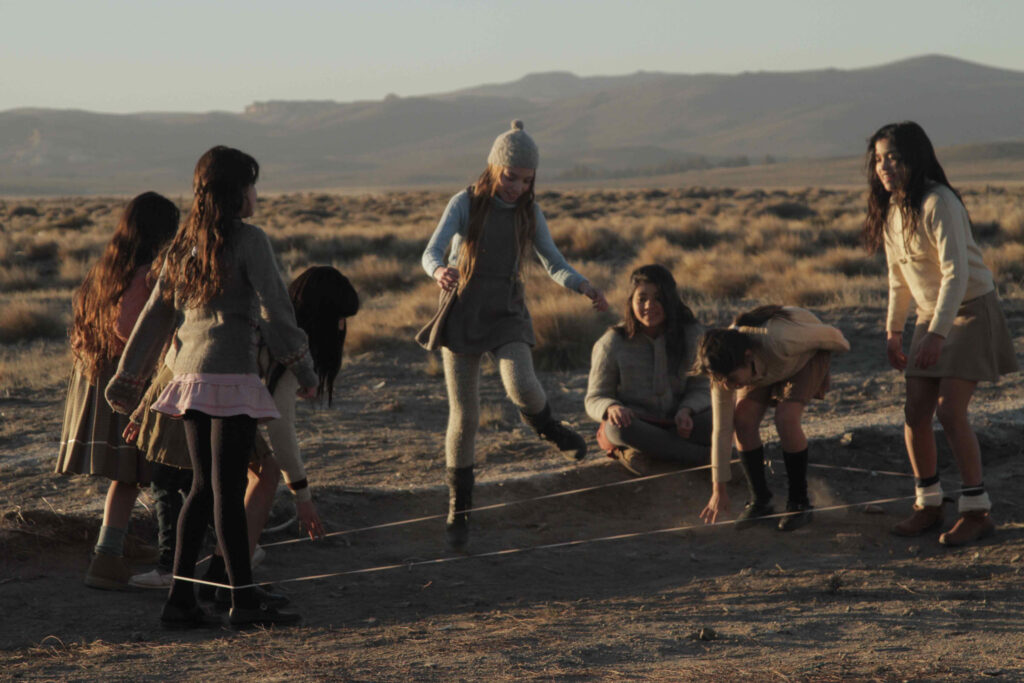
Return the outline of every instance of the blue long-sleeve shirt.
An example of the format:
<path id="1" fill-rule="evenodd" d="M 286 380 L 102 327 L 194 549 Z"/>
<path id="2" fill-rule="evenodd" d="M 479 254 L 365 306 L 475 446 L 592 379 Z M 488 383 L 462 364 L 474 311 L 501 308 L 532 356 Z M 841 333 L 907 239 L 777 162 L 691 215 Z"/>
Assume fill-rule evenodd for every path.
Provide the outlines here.
<path id="1" fill-rule="evenodd" d="M 469 222 L 470 198 L 468 191 L 464 190 L 452 197 L 426 247 L 421 260 L 422 266 L 431 278 L 437 268 L 447 265 L 456 267 L 462 241 L 465 237 Z M 579 292 L 581 286 L 588 281 L 569 265 L 553 241 L 547 222 L 540 208 L 535 202 L 536 229 L 533 242 L 534 250 L 543 266 L 553 280 L 568 289 Z M 444 263 L 444 252 L 450 242 L 451 248 L 448 264 Z M 497 197 L 491 199 L 501 206 L 512 206 Z"/>

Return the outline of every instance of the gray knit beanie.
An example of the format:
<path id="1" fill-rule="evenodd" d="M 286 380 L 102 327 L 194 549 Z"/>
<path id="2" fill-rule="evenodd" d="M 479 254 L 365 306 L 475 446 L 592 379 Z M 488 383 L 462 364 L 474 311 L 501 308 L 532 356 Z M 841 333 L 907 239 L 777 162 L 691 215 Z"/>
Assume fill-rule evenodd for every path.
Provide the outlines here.
<path id="1" fill-rule="evenodd" d="M 510 129 L 496 138 L 487 160 L 489 165 L 519 168 L 535 170 L 539 164 L 539 152 L 536 144 L 532 138 L 525 132 L 523 122 L 517 119 L 512 121 Z"/>

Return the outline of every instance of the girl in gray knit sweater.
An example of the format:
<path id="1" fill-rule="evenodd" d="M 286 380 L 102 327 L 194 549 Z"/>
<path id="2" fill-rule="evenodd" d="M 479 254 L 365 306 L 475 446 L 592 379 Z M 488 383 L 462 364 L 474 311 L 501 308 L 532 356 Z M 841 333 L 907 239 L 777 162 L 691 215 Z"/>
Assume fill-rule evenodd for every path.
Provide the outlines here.
<path id="1" fill-rule="evenodd" d="M 305 334 L 298 326 L 267 236 L 258 228 L 241 221 L 254 213 L 259 166 L 252 157 L 236 149 L 219 146 L 206 151 L 197 164 L 194 176 L 194 199 L 190 215 L 171 243 L 158 282 L 126 345 L 117 373 L 107 386 L 106 399 L 117 412 L 132 412 L 168 338 L 172 339 L 164 361 L 175 375 L 153 406 L 153 410 L 183 418 L 193 471 L 193 485 L 180 515 L 174 577 L 192 578 L 206 526 L 213 517 L 219 545 L 224 550 L 230 585 L 243 587 L 233 590 L 229 622 L 236 626 L 296 622 L 299 615 L 282 613 L 260 601 L 252 580 L 242 494 L 257 421 L 280 416 L 271 396 L 257 375 L 257 329 L 264 318 L 264 337 L 274 356 L 299 378 L 300 395 L 312 397 L 319 382 L 309 355 Z M 187 628 L 217 623 L 197 605 L 193 582 L 175 578 L 161 616 L 166 626 Z"/>

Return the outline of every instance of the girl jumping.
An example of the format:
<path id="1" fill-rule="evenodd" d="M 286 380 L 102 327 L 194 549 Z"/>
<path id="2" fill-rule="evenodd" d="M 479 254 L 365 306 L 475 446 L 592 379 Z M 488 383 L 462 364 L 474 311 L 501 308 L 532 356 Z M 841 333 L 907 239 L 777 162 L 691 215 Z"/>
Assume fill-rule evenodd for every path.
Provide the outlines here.
<path id="1" fill-rule="evenodd" d="M 127 414 L 135 408 L 167 339 L 174 333 L 165 361 L 175 375 L 152 409 L 183 418 L 193 472 L 192 487 L 180 514 L 174 576 L 192 578 L 204 533 L 212 515 L 219 546 L 223 549 L 231 586 L 250 586 L 252 579 L 243 499 L 247 462 L 252 451 L 257 419 L 278 418 L 280 414 L 257 372 L 257 327 L 265 314 L 266 341 L 275 357 L 296 375 L 303 396 L 313 397 L 319 381 L 309 354 L 305 333 L 298 326 L 268 238 L 260 229 L 241 221 L 254 213 L 259 166 L 251 155 L 220 145 L 203 154 L 196 166 L 193 184 L 195 195 L 189 217 L 170 245 L 160 277 L 127 344 L 116 374 L 105 391 L 112 408 Z M 297 621 L 299 615 L 280 612 L 259 600 L 253 587 L 233 590 L 229 622 L 235 626 L 282 624 Z M 160 619 L 170 627 L 192 627 L 210 624 L 211 618 L 197 605 L 193 582 L 174 579 Z"/>
<path id="2" fill-rule="evenodd" d="M 970 219 L 958 193 L 951 187 L 924 130 L 913 121 L 884 125 L 869 140 L 867 158 L 869 197 L 863 236 L 870 251 L 884 247 L 888 264 L 889 294 L 886 347 L 889 364 L 906 375 L 905 442 L 915 477 L 916 500 L 911 516 L 892 527 L 893 534 L 916 537 L 942 525 L 942 491 L 939 480 L 933 418 L 938 417 L 960 470 L 959 520 L 938 539 L 945 546 L 960 546 L 991 535 L 995 528 L 990 516 L 991 502 L 983 484 L 979 444 L 968 419 L 969 404 L 978 381 L 992 381 L 1019 368 L 991 274 L 972 235 Z M 908 352 L 904 350 L 903 333 L 911 303 L 915 304 L 917 317 Z"/>
<path id="3" fill-rule="evenodd" d="M 749 499 L 736 521 L 737 529 L 743 528 L 774 512 L 764 470 L 764 452 L 759 425 L 769 405 L 775 405 L 774 419 L 783 451 L 789 486 L 786 514 L 779 519 L 778 530 L 791 531 L 808 524 L 812 514 L 807 489 L 808 442 L 800 424 L 805 404 L 813 398 L 822 398 L 829 387 L 830 353 L 849 351 L 850 345 L 839 330 L 823 323 L 809 311 L 797 307 L 764 306 L 738 316 L 730 328 L 710 329 L 701 339 L 694 371 L 710 376 L 713 417 L 712 450 L 711 455 L 713 490 L 710 500 L 699 516 L 707 523 L 713 523 L 730 508 L 725 484 L 730 478 L 730 456 L 734 436 L 747 482 Z"/>
<path id="4" fill-rule="evenodd" d="M 561 451 L 578 460 L 586 456 L 585 440 L 577 433 L 553 417 L 544 392 L 534 372 L 530 348 L 535 342 L 532 322 L 525 304 L 522 269 L 531 247 L 554 281 L 589 298 L 599 312 L 608 308 L 604 295 L 567 264 L 552 240 L 544 215 L 534 201 L 534 185 L 539 158 L 538 147 L 517 119 L 509 130 L 496 138 L 489 155 L 486 168 L 474 184 L 451 199 L 424 252 L 421 265 L 444 291 L 441 308 L 447 315 L 436 315 L 431 327 L 420 335 L 421 344 L 441 346 L 450 412 L 445 443 L 449 508 L 445 534 L 451 547 L 460 548 L 467 542 L 473 483 L 474 445 L 479 419 L 479 379 L 481 355 L 489 352 L 496 360 L 506 392 L 529 425 Z M 451 255 L 446 265 L 443 254 L 451 242 Z"/>

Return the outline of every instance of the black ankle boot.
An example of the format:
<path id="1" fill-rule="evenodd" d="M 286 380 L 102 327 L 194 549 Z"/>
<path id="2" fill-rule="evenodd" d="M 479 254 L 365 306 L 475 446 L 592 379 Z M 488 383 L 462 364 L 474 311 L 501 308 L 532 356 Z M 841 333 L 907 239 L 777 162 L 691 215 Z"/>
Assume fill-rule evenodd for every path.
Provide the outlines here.
<path id="1" fill-rule="evenodd" d="M 735 528 L 741 530 L 755 524 L 761 518 L 773 514 L 774 510 L 770 503 L 772 496 L 771 492 L 767 485 L 764 468 L 764 451 L 763 446 L 749 451 L 743 451 L 739 453 L 742 468 L 747 482 L 749 498 L 744 509 L 737 518 Z"/>
<path id="2" fill-rule="evenodd" d="M 453 549 L 461 549 L 468 543 L 470 511 L 472 507 L 472 491 L 474 483 L 474 475 L 473 466 L 446 469 L 446 480 L 449 491 L 449 507 L 445 530 L 447 545 Z"/>
<path id="3" fill-rule="evenodd" d="M 553 418 L 551 412 L 549 404 L 545 404 L 541 412 L 532 415 L 520 410 L 524 422 L 533 428 L 542 439 L 552 442 L 565 456 L 575 461 L 583 460 L 586 456 L 587 450 L 586 442 L 583 437 L 564 423 Z"/>

